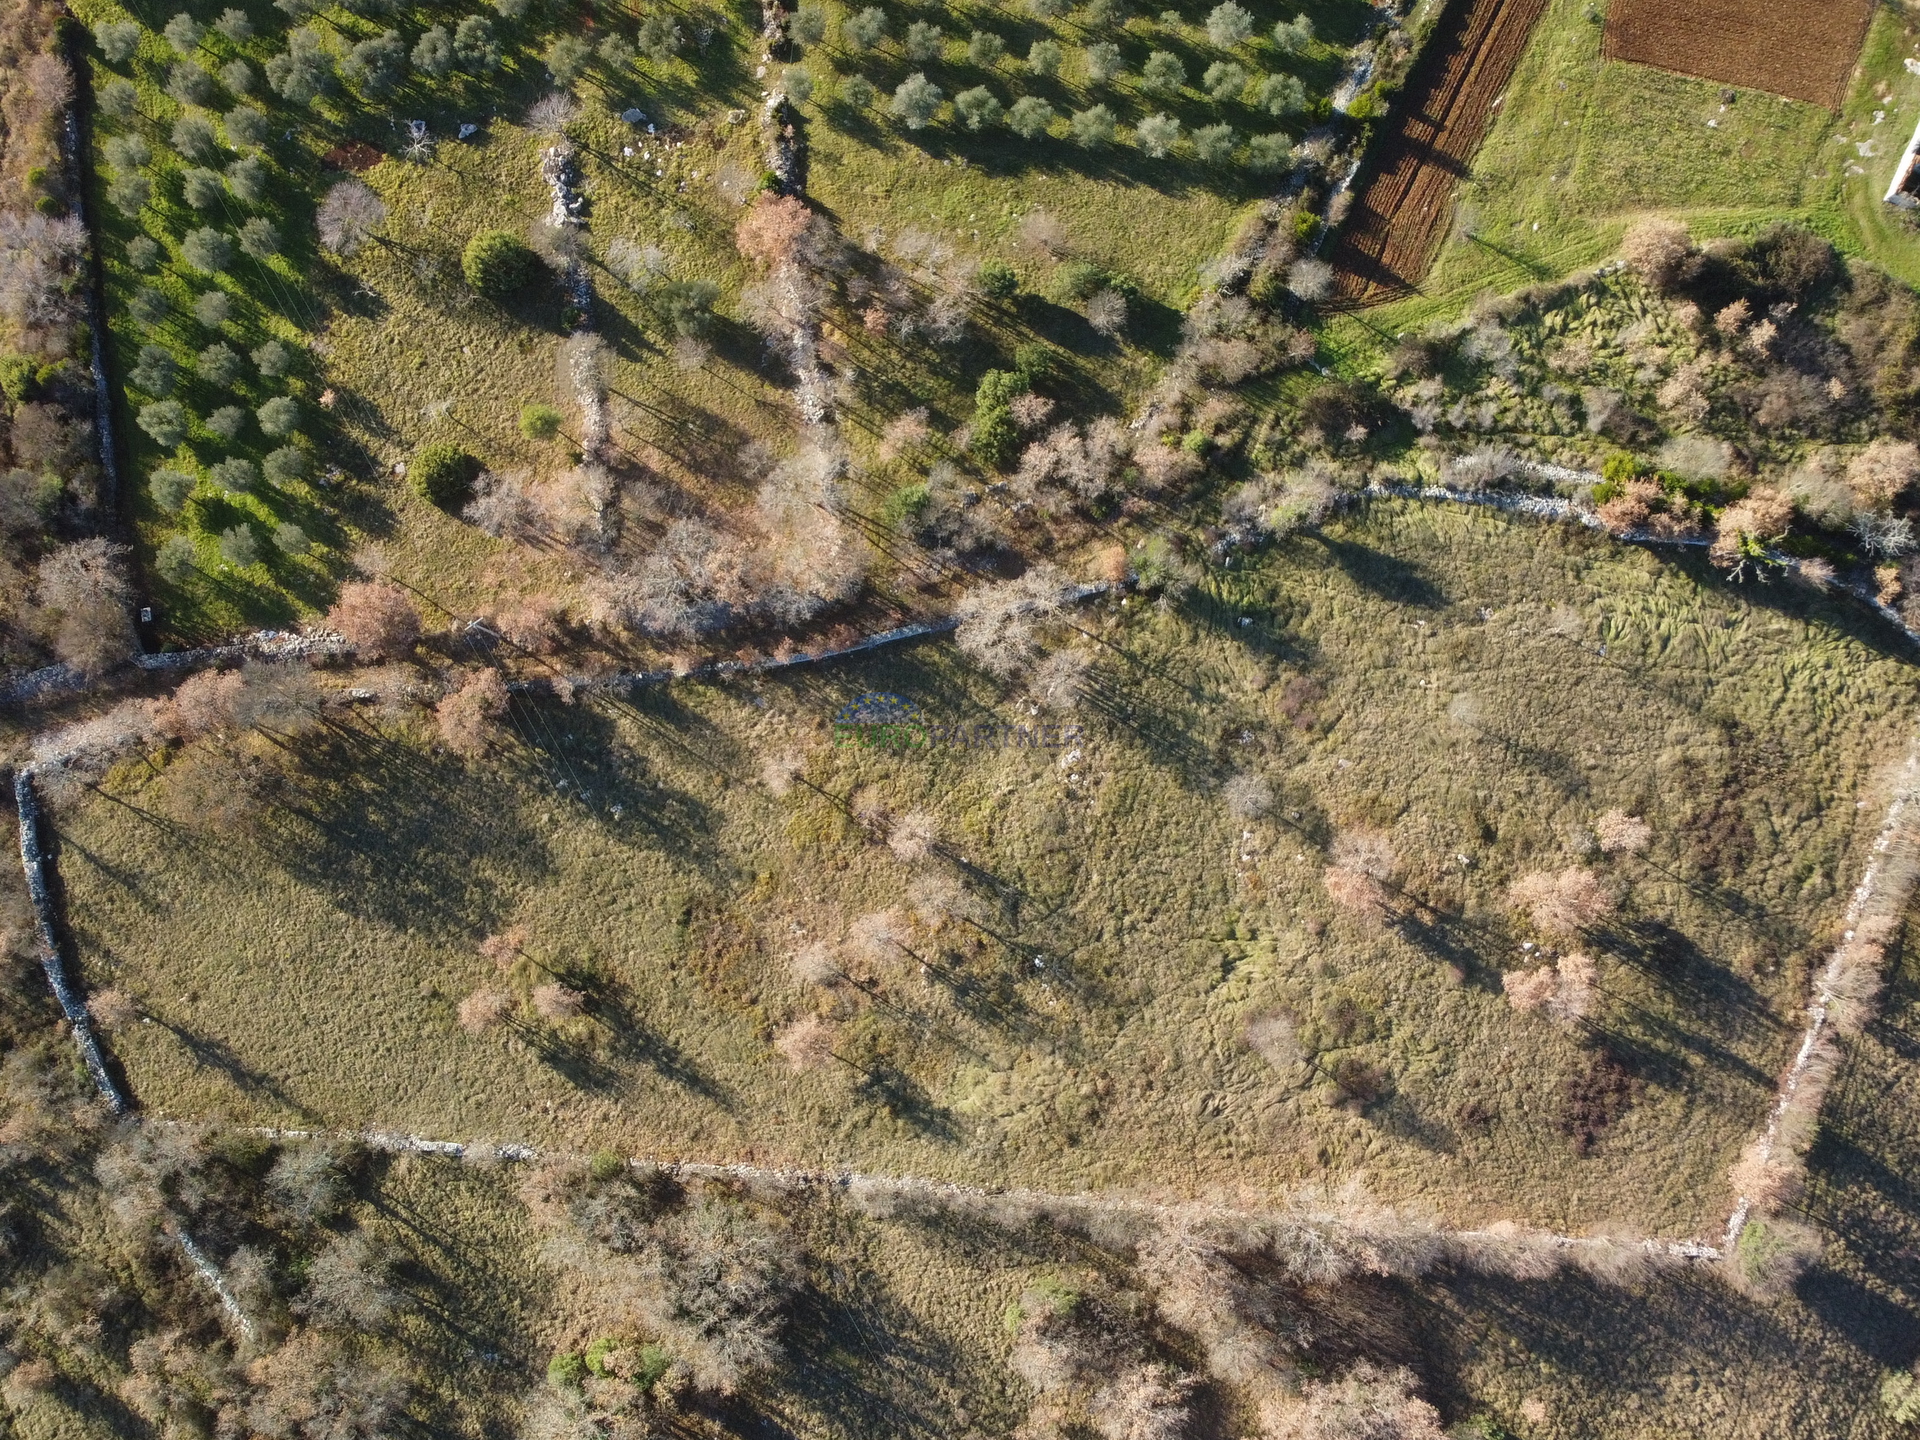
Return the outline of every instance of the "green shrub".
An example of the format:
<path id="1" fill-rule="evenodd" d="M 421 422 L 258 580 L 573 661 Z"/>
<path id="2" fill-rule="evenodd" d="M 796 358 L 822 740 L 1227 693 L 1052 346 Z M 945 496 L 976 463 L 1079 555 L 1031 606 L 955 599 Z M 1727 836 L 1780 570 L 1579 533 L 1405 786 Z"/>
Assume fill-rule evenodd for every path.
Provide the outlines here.
<path id="1" fill-rule="evenodd" d="M 954 100 L 955 110 L 970 130 L 978 131 L 998 123 L 1004 114 L 1004 108 L 999 100 L 983 85 L 959 93 Z"/>
<path id="2" fill-rule="evenodd" d="M 943 91 L 922 72 L 916 72 L 897 87 L 890 106 L 892 114 L 903 121 L 910 130 L 922 129 L 931 122 L 944 97 Z"/>
<path id="3" fill-rule="evenodd" d="M 621 1175 L 627 1168 L 626 1162 L 619 1152 L 609 1149 L 595 1151 L 589 1161 L 589 1175 L 594 1181 L 604 1182 Z M 589 1368 L 595 1368 L 596 1373 L 604 1373 L 594 1366 L 592 1349 L 588 1353 Z M 611 1346 L 614 1342 L 608 1339 L 604 1344 Z"/>
<path id="4" fill-rule="evenodd" d="M 560 411 L 550 405 L 539 402 L 530 402 L 523 407 L 519 421 L 520 432 L 529 440 L 540 441 L 550 440 L 558 434 L 563 418 Z"/>
<path id="5" fill-rule="evenodd" d="M 664 1376 L 672 1364 L 672 1358 L 665 1348 L 657 1344 L 648 1344 L 641 1347 L 633 1375 L 633 1382 L 643 1389 L 650 1388 Z"/>
<path id="6" fill-rule="evenodd" d="M 252 462 L 242 457 L 233 457 L 215 463 L 208 468 L 208 479 L 221 490 L 231 493 L 249 493 L 258 482 L 258 473 Z"/>
<path id="7" fill-rule="evenodd" d="M 257 563 L 260 557 L 260 547 L 258 539 L 250 525 L 239 524 L 221 532 L 218 541 L 219 552 L 224 562 L 236 568 L 245 569 Z"/>
<path id="8" fill-rule="evenodd" d="M 244 407 L 237 405 L 225 405 L 217 408 L 206 417 L 203 423 L 206 429 L 224 443 L 232 444 L 244 430 L 248 414 Z"/>
<path id="9" fill-rule="evenodd" d="M 417 492 L 442 509 L 457 511 L 466 503 L 482 467 L 478 459 L 455 445 L 434 443 L 417 452 L 409 468 L 409 478 Z"/>
<path id="10" fill-rule="evenodd" d="M 1639 458 L 1625 452 L 1616 452 L 1605 457 L 1602 467 L 1603 479 L 1618 485 L 1653 474 L 1652 466 Z"/>
<path id="11" fill-rule="evenodd" d="M 1055 369 L 1055 352 L 1043 342 L 1031 341 L 1017 344 L 1013 353 L 1015 370 L 1029 388 L 1049 378 Z"/>
<path id="12" fill-rule="evenodd" d="M 894 490 L 887 498 L 882 507 L 882 518 L 890 525 L 897 525 L 916 518 L 926 509 L 930 499 L 930 486 L 925 480 L 904 485 Z"/>
<path id="13" fill-rule="evenodd" d="M 262 376 L 268 378 L 278 378 L 287 374 L 293 362 L 293 352 L 286 344 L 278 340 L 269 340 L 253 350 L 250 357 Z"/>
<path id="14" fill-rule="evenodd" d="M 297 403 L 288 396 L 276 396 L 265 401 L 255 412 L 257 421 L 263 433 L 271 438 L 281 438 L 293 432 L 300 420 L 300 411 Z"/>
<path id="15" fill-rule="evenodd" d="M 1007 123 L 1012 130 L 1024 139 L 1031 140 L 1036 139 L 1047 132 L 1056 114 L 1050 104 L 1035 96 L 1023 96 L 1014 103 L 1007 114 Z"/>
<path id="16" fill-rule="evenodd" d="M 618 1340 L 611 1336 L 603 1336 L 591 1342 L 584 1355 L 584 1365 L 589 1372 L 596 1376 L 605 1377 L 610 1373 L 606 1363 L 608 1355 L 620 1348 Z"/>
<path id="17" fill-rule="evenodd" d="M 1108 277 L 1103 269 L 1087 261 L 1065 261 L 1057 267 L 1049 279 L 1049 298 L 1062 305 L 1083 302 L 1106 286 Z"/>
<path id="18" fill-rule="evenodd" d="M 141 407 L 137 415 L 136 423 L 164 450 L 172 450 L 184 440 L 188 426 L 188 416 L 183 406 L 173 400 L 160 400 Z"/>
<path id="19" fill-rule="evenodd" d="M 193 477 L 178 470 L 164 467 L 155 470 L 149 478 L 149 493 L 155 504 L 162 512 L 171 515 L 179 513 L 196 486 Z"/>
<path id="20" fill-rule="evenodd" d="M 30 357 L 16 356 L 0 357 L 0 390 L 10 402 L 17 404 L 31 399 L 35 390 L 35 363 Z"/>
<path id="21" fill-rule="evenodd" d="M 550 1361 L 547 1371 L 548 1383 L 558 1390 L 576 1390 L 581 1387 L 587 1374 L 587 1368 L 583 1357 L 575 1352 L 562 1351 L 555 1354 Z"/>
<path id="22" fill-rule="evenodd" d="M 979 268 L 977 275 L 982 293 L 991 299 L 1002 300 L 1010 298 L 1018 292 L 1019 286 L 1018 276 L 1012 266 L 1000 259 L 987 259 Z"/>
<path id="23" fill-rule="evenodd" d="M 284 485 L 304 478 L 308 470 L 308 458 L 306 452 L 297 446 L 288 445 L 278 448 L 268 454 L 263 461 L 263 471 L 268 480 L 277 485 Z"/>
<path id="24" fill-rule="evenodd" d="M 468 285 L 478 293 L 496 300 L 505 299 L 525 286 L 532 279 L 538 258 L 517 236 L 502 230 L 481 231 L 469 241 L 463 253 L 462 271 Z"/>
<path id="25" fill-rule="evenodd" d="M 175 535 L 168 538 L 160 547 L 156 556 L 156 570 L 167 581 L 174 584 L 182 583 L 197 567 L 197 551 L 192 541 L 184 535 Z"/>

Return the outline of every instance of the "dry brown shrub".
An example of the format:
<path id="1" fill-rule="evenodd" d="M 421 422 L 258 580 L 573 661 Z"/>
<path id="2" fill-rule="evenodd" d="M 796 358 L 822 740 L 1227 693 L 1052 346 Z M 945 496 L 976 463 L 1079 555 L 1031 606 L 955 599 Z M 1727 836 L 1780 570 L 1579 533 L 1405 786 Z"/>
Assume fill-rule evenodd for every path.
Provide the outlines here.
<path id="1" fill-rule="evenodd" d="M 1415 1377 L 1404 1367 L 1390 1370 L 1363 1360 L 1337 1380 L 1308 1382 L 1296 1396 L 1274 1395 L 1260 1412 L 1262 1440 L 1444 1440 L 1437 1411 L 1414 1393 Z"/>
<path id="2" fill-rule="evenodd" d="M 1276 1070 L 1283 1073 L 1308 1062 L 1309 1056 L 1298 1036 L 1298 1026 L 1293 1016 L 1282 1010 L 1269 1010 L 1250 1019 L 1245 1032 L 1247 1044 Z"/>
<path id="3" fill-rule="evenodd" d="M 807 205 L 796 197 L 762 191 L 736 228 L 736 244 L 742 255 L 769 269 L 792 257 L 811 225 L 813 216 Z"/>
<path id="4" fill-rule="evenodd" d="M 172 738 L 186 740 L 213 733 L 232 724 L 234 705 L 243 684 L 239 671 L 203 671 L 188 677 L 175 691 L 163 720 Z"/>
<path id="5" fill-rule="evenodd" d="M 821 1068 L 834 1058 L 833 1045 L 838 1033 L 835 1025 L 820 1014 L 807 1014 L 785 1025 L 775 1035 L 773 1045 L 777 1053 L 796 1071 L 809 1071 Z"/>
<path id="6" fill-rule="evenodd" d="M 526 927 L 515 924 L 503 932 L 487 936 L 480 943 L 478 950 L 481 957 L 493 963 L 497 969 L 503 972 L 510 970 L 528 945 L 530 937 Z"/>
<path id="7" fill-rule="evenodd" d="M 793 752 L 788 751 L 767 757 L 763 762 L 760 773 L 762 782 L 775 797 L 784 797 L 790 792 L 796 779 L 804 769 L 804 760 Z"/>
<path id="8" fill-rule="evenodd" d="M 1558 990 L 1558 975 L 1552 967 L 1543 966 L 1532 970 L 1515 970 L 1505 972 L 1502 977 L 1503 989 L 1512 1008 L 1522 1013 L 1531 1013 L 1543 1010 L 1552 1002 Z"/>
<path id="9" fill-rule="evenodd" d="M 1636 492 L 1642 487 L 1630 484 L 1625 491 L 1600 505 L 1597 510 L 1598 518 L 1610 533 L 1617 536 L 1637 532 L 1645 527 L 1653 511 L 1646 497 Z"/>
<path id="10" fill-rule="evenodd" d="M 1052 258 L 1066 251 L 1068 238 L 1065 226 L 1051 213 L 1042 209 L 1036 209 L 1023 216 L 1015 232 L 1016 243 L 1024 250 L 1037 258 Z"/>
<path id="11" fill-rule="evenodd" d="M 109 987 L 94 994 L 88 1002 L 87 1008 L 96 1026 L 108 1033 L 124 1029 L 140 1020 L 139 1007 L 127 993 L 117 987 Z"/>
<path id="12" fill-rule="evenodd" d="M 1666 291 L 1693 273 L 1699 263 L 1686 227 L 1674 221 L 1658 217 L 1647 217 L 1633 224 L 1623 237 L 1621 253 L 1623 260 L 1655 290 Z"/>
<path id="13" fill-rule="evenodd" d="M 1746 543 L 1771 544 L 1784 536 L 1793 518 L 1794 508 L 1791 498 L 1778 490 L 1762 487 L 1754 490 L 1742 499 L 1728 506 L 1720 515 L 1709 555 L 1714 563 L 1724 568 L 1740 564 Z"/>
<path id="14" fill-rule="evenodd" d="M 1773 1212 L 1797 1199 L 1801 1190 L 1803 1178 L 1802 1168 L 1794 1157 L 1769 1148 L 1762 1136 L 1750 1142 L 1729 1172 L 1729 1182 L 1735 1196 L 1747 1198 L 1755 1212 L 1764 1214 Z"/>
<path id="15" fill-rule="evenodd" d="M 206 742 L 189 747 L 167 771 L 167 807 L 179 821 L 196 829 L 219 833 L 247 833 L 262 821 L 279 778 L 255 756 L 231 749 L 219 742 Z"/>
<path id="16" fill-rule="evenodd" d="M 411 598 L 397 585 L 383 581 L 351 582 L 343 586 L 333 608 L 328 612 L 327 625 L 345 638 L 357 650 L 374 657 L 402 656 L 410 652 L 421 634 L 421 622 Z"/>
<path id="17" fill-rule="evenodd" d="M 558 603 L 545 597 L 531 597 L 500 611 L 493 619 L 493 627 L 510 643 L 521 650 L 536 655 L 549 655 L 559 648 L 563 639 L 562 610 Z"/>
<path id="18" fill-rule="evenodd" d="M 801 983 L 825 987 L 839 984 L 844 978 L 844 972 L 831 946 L 824 941 L 814 941 L 803 947 L 792 956 L 789 963 L 792 973 Z"/>
<path id="19" fill-rule="evenodd" d="M 1650 825 L 1642 819 L 1615 808 L 1604 813 L 1594 822 L 1593 832 L 1602 852 L 1609 854 L 1639 854 L 1646 850 L 1651 841 L 1652 831 Z"/>
<path id="20" fill-rule="evenodd" d="M 1477 1231 L 1455 1231 L 1446 1236 L 1447 1255 L 1455 1264 L 1477 1273 L 1527 1281 L 1547 1280 L 1558 1273 L 1565 1259 L 1563 1251 L 1551 1235 L 1503 1220 L 1492 1223 Z"/>
<path id="21" fill-rule="evenodd" d="M 536 1011 L 545 1019 L 553 1023 L 563 1023 L 584 1014 L 585 997 L 581 992 L 558 982 L 550 982 L 534 989 L 531 998 Z"/>
<path id="22" fill-rule="evenodd" d="M 921 406 L 897 416 L 885 426 L 878 449 L 879 458 L 889 461 L 916 451 L 929 440 L 931 432 L 928 407 Z"/>
<path id="23" fill-rule="evenodd" d="M 494 732 L 494 722 L 507 709 L 509 694 L 506 683 L 498 671 L 488 668 L 469 672 L 458 689 L 444 697 L 435 708 L 436 725 L 442 742 L 456 754 L 469 758 L 476 758 L 486 753 Z"/>
<path id="24" fill-rule="evenodd" d="M 128 610 L 132 595 L 124 570 L 126 548 L 98 538 L 67 543 L 46 556 L 38 565 L 39 622 L 60 659 L 85 675 L 99 674 L 126 659 L 137 646 Z"/>
<path id="25" fill-rule="evenodd" d="M 897 817 L 892 821 L 887 838 L 888 847 L 896 858 L 906 863 L 915 863 L 925 859 L 933 852 L 938 843 L 938 828 L 933 816 L 924 810 L 912 810 Z"/>
<path id="26" fill-rule="evenodd" d="M 1548 1007 L 1550 1015 L 1560 1024 L 1570 1027 L 1590 1013 L 1597 997 L 1597 967 L 1589 957 L 1575 952 L 1561 957 L 1557 965 L 1557 984 L 1556 995 Z"/>
<path id="27" fill-rule="evenodd" d="M 1881 508 L 1891 504 L 1905 494 L 1920 477 L 1920 448 L 1914 442 L 1883 437 L 1874 440 L 1848 462 L 1846 476 L 1848 485 L 1860 505 L 1866 508 Z"/>
<path id="28" fill-rule="evenodd" d="M 1344 829 L 1336 835 L 1330 848 L 1330 863 L 1336 867 L 1366 875 L 1383 882 L 1391 879 L 1398 867 L 1398 860 L 1390 839 L 1384 832 L 1358 827 Z"/>
<path id="29" fill-rule="evenodd" d="M 1259 819 L 1271 812 L 1274 802 L 1274 792 L 1270 781 L 1256 773 L 1242 771 L 1229 778 L 1223 787 L 1223 795 L 1229 814 L 1237 820 L 1248 821 Z"/>
<path id="30" fill-rule="evenodd" d="M 1088 1407 L 1094 1430 L 1105 1440 L 1173 1440 L 1188 1433 L 1190 1395 L 1195 1383 L 1191 1377 L 1177 1376 L 1161 1366 L 1151 1364 L 1134 1367 L 1096 1390 Z"/>
<path id="31" fill-rule="evenodd" d="M 1891 606 L 1897 604 L 1905 593 L 1904 577 L 1899 566 L 1890 563 L 1874 567 L 1875 597 L 1881 604 Z"/>
<path id="32" fill-rule="evenodd" d="M 349 1351 L 337 1340 L 312 1328 L 297 1331 L 280 1349 L 250 1364 L 247 1373 L 255 1388 L 245 1419 L 252 1432 L 269 1440 L 353 1440 L 390 1433 L 407 1399 L 407 1385 L 377 1360 L 359 1350 Z"/>
<path id="33" fill-rule="evenodd" d="M 1723 337 L 1731 338 L 1739 335 L 1751 319 L 1751 306 L 1745 298 L 1739 298 L 1716 312 L 1713 318 L 1714 329 Z"/>
<path id="34" fill-rule="evenodd" d="M 483 988 L 470 993 L 458 1005 L 458 1023 L 467 1033 L 477 1035 L 502 1022 L 514 1008 L 511 996 L 499 990 Z"/>
<path id="35" fill-rule="evenodd" d="M 1612 913 L 1615 902 L 1611 891 L 1593 871 L 1575 866 L 1556 873 L 1532 872 L 1517 879 L 1508 887 L 1508 905 L 1526 912 L 1534 927 L 1550 935 L 1569 936 L 1594 925 Z"/>
<path id="36" fill-rule="evenodd" d="M 1084 648 L 1064 647 L 1049 652 L 1035 665 L 1028 679 L 1027 691 L 1033 701 L 1049 712 L 1058 713 L 1073 709 L 1083 696 L 1092 667 L 1092 656 Z"/>
<path id="37" fill-rule="evenodd" d="M 1856 938 L 1839 949 L 1830 965 L 1825 983 L 1828 1016 L 1833 1027 L 1838 1033 L 1849 1036 L 1861 1033 L 1876 1015 L 1883 984 L 1885 953 L 1882 946 Z"/>
<path id="38" fill-rule="evenodd" d="M 1382 924 L 1391 912 L 1389 894 L 1378 880 L 1364 872 L 1331 865 L 1323 870 L 1323 883 L 1329 897 L 1337 907 L 1371 926 Z"/>

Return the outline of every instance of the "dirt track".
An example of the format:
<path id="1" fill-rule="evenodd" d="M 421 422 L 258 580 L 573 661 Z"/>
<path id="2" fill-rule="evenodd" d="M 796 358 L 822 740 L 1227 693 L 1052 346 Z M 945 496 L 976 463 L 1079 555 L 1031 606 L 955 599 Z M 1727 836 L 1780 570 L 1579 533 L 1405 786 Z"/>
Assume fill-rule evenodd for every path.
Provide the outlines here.
<path id="1" fill-rule="evenodd" d="M 1507 85 L 1546 0 L 1469 0 L 1443 18 L 1398 105 L 1398 125 L 1382 142 L 1332 257 L 1340 305 L 1356 309 L 1387 300 L 1417 288 L 1444 231 L 1456 186 L 1487 131 L 1497 99 Z"/>
<path id="2" fill-rule="evenodd" d="M 1699 0 L 1680 6 L 1665 0 L 1611 0 L 1603 40 L 1603 56 L 1781 95 L 1838 110 L 1875 6 L 1870 0 Z"/>

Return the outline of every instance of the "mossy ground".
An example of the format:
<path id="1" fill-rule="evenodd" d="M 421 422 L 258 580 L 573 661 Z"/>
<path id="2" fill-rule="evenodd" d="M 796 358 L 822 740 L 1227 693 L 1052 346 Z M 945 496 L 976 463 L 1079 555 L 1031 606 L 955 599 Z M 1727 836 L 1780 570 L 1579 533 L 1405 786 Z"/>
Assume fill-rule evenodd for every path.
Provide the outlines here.
<path id="1" fill-rule="evenodd" d="M 891 755 L 834 748 L 825 722 L 849 696 L 876 689 L 912 696 L 938 721 L 1029 720 L 943 644 L 730 690 L 683 685 L 618 704 L 515 705 L 510 753 L 474 767 L 365 728 L 307 745 L 294 803 L 253 842 L 200 838 L 169 819 L 169 781 L 137 766 L 59 824 L 70 921 L 92 985 L 130 989 L 154 1016 L 118 1043 L 134 1089 L 154 1111 L 517 1139 L 673 1155 L 747 1155 L 1068 1189 L 1134 1186 L 1193 1192 L 1351 1179 L 1459 1221 L 1507 1216 L 1567 1227 L 1611 1220 L 1687 1236 L 1720 1223 L 1725 1169 L 1765 1109 L 1819 956 L 1877 823 L 1880 768 L 1905 754 L 1912 722 L 1909 669 L 1891 637 L 1848 607 L 1782 586 L 1734 588 L 1701 565 L 1471 511 L 1383 504 L 1167 610 L 1137 601 L 1083 617 L 1101 652 L 1078 758 L 1031 749 Z M 932 812 L 980 906 L 874 968 L 878 1005 L 842 994 L 839 1050 L 860 1065 L 794 1077 L 769 1048 L 776 1027 L 818 1005 L 786 968 L 794 948 L 906 899 L 918 879 L 847 814 L 867 802 Z M 1582 827 L 1614 805 L 1647 816 L 1659 838 L 1646 859 L 1600 863 L 1625 897 L 1618 917 L 1582 943 L 1599 958 L 1604 1002 L 1582 1039 L 1508 1010 L 1499 985 L 1529 937 L 1500 899 L 1514 874 L 1582 859 Z M 523 985 L 556 971 L 591 993 L 589 1020 L 469 1037 L 454 1024 L 459 997 L 498 979 L 474 946 L 514 922 L 532 932 Z M 1353 824 L 1386 829 L 1400 853 L 1410 918 L 1381 935 L 1332 910 L 1318 878 L 1328 836 Z M 1380 1095 L 1361 1112 L 1299 1066 L 1276 1074 L 1240 1038 L 1248 1018 L 1285 1005 L 1325 1069 L 1375 1067 Z M 1631 1073 L 1630 1100 L 1587 1158 L 1561 1132 L 1569 1091 L 1603 1050 Z M 1275 820 L 1243 825 L 1225 813 L 1219 783 L 1241 767 L 1270 775 L 1280 796 Z M 754 781 L 764 755 L 802 752 L 808 784 L 777 800 Z"/>

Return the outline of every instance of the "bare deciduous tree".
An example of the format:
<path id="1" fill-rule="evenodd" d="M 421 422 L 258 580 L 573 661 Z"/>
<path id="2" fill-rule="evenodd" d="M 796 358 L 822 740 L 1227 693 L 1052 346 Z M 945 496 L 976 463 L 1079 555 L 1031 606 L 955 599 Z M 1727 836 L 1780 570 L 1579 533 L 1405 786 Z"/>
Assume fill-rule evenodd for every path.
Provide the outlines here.
<path id="1" fill-rule="evenodd" d="M 1532 872 L 1516 879 L 1508 888 L 1507 901 L 1514 908 L 1523 910 L 1537 929 L 1554 936 L 1571 936 L 1600 922 L 1613 912 L 1616 900 L 1604 882 L 1589 869 L 1575 866 L 1556 873 Z"/>
<path id="2" fill-rule="evenodd" d="M 460 1002 L 458 1009 L 458 1020 L 461 1027 L 470 1034 L 478 1035 L 500 1023 L 511 1013 L 514 1007 L 512 997 L 504 992 L 495 989 L 483 988 L 471 993 Z"/>
<path id="3" fill-rule="evenodd" d="M 419 639 L 421 626 L 418 612 L 406 591 L 388 581 L 351 582 L 343 586 L 336 602 L 328 614 L 327 623 L 357 649 L 377 658 L 408 654 Z"/>
<path id="4" fill-rule="evenodd" d="M 1593 832 L 1603 854 L 1638 854 L 1644 852 L 1653 838 L 1651 826 L 1643 819 L 1616 808 L 1603 813 L 1594 823 Z"/>
<path id="5" fill-rule="evenodd" d="M 387 206 L 369 186 L 357 179 L 347 179 L 333 186 L 322 199 L 316 211 L 316 225 L 322 247 L 337 255 L 350 256 L 362 248 L 387 219 Z"/>
<path id="6" fill-rule="evenodd" d="M 453 752 L 464 757 L 475 758 L 486 753 L 496 729 L 494 722 L 506 711 L 509 698 L 506 682 L 497 670 L 486 668 L 468 672 L 460 686 L 438 702 L 435 709 L 436 723 L 441 740 Z"/>
<path id="7" fill-rule="evenodd" d="M 127 549 L 101 538 L 76 541 L 59 547 L 39 563 L 38 574 L 39 623 L 61 659 L 83 673 L 97 674 L 125 660 L 135 650 L 136 642 L 128 610 L 132 594 L 122 566 Z"/>
<path id="8" fill-rule="evenodd" d="M 837 1035 L 837 1026 L 819 1014 L 806 1014 L 782 1027 L 776 1034 L 773 1043 L 776 1052 L 796 1071 L 808 1071 L 820 1068 L 833 1058 L 832 1046 Z"/>

